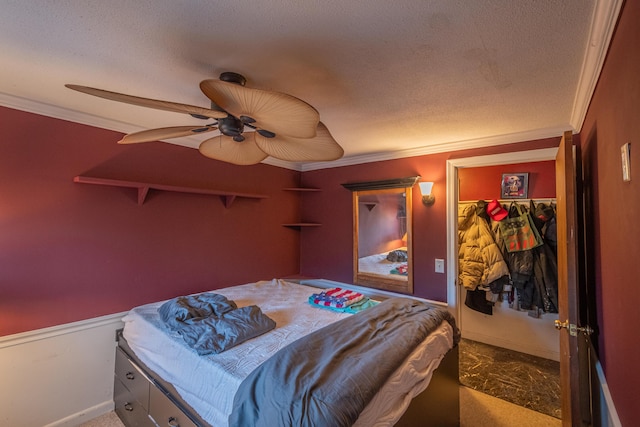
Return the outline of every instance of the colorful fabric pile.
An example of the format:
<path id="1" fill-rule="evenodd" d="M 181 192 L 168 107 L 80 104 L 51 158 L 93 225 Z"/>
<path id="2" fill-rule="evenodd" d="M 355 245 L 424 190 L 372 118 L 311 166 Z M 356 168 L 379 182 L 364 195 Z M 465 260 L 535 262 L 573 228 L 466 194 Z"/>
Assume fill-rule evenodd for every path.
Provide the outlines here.
<path id="1" fill-rule="evenodd" d="M 370 307 L 377 304 L 377 302 L 370 299 L 358 292 L 340 288 L 331 288 L 319 293 L 315 293 L 310 296 L 308 301 L 311 305 L 336 311 L 354 313 Z"/>
<path id="2" fill-rule="evenodd" d="M 363 294 L 353 291 L 340 288 L 330 288 L 318 294 L 313 294 L 312 296 L 314 304 L 323 306 L 337 308 L 344 308 L 357 302 L 364 298 Z"/>
<path id="3" fill-rule="evenodd" d="M 405 265 L 401 265 L 394 268 L 390 271 L 391 274 L 404 275 L 408 275 L 408 267 L 405 263 Z"/>

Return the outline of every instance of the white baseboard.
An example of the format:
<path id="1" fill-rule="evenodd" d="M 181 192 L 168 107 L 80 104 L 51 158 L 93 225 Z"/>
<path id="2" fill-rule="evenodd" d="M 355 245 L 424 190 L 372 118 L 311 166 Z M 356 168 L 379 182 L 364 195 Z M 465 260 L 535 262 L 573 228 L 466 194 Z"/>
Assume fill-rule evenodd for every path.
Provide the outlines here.
<path id="1" fill-rule="evenodd" d="M 560 356 L 559 352 L 553 351 L 548 349 L 535 346 L 530 346 L 525 343 L 519 342 L 517 343 L 491 335 L 486 335 L 475 332 L 463 331 L 463 338 L 499 347 L 505 348 L 523 353 L 529 354 L 547 359 L 558 361 L 560 360 Z"/>
<path id="2" fill-rule="evenodd" d="M 108 400 L 92 407 L 75 413 L 49 424 L 43 427 L 76 427 L 91 420 L 114 410 L 114 404 L 113 400 Z"/>

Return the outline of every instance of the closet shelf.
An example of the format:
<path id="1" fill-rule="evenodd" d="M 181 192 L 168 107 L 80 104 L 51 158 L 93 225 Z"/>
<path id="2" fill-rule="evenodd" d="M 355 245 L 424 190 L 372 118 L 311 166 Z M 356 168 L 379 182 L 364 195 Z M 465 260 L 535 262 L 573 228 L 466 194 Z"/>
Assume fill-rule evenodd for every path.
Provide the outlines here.
<path id="1" fill-rule="evenodd" d="M 77 183 L 112 186 L 137 189 L 138 193 L 138 206 L 143 204 L 150 189 L 156 190 L 207 195 L 219 196 L 226 208 L 230 207 L 234 200 L 238 197 L 242 198 L 259 199 L 267 198 L 268 196 L 259 194 L 243 193 L 193 187 L 177 186 L 114 179 L 84 176 L 81 175 L 74 177 L 73 181 Z"/>

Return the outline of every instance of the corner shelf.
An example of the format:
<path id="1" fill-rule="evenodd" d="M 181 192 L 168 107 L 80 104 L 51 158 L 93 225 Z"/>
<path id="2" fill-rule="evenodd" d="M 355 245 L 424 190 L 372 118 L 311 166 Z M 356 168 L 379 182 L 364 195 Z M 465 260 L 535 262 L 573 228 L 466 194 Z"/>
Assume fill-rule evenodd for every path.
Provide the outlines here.
<path id="1" fill-rule="evenodd" d="M 267 198 L 269 196 L 258 194 L 231 192 L 219 190 L 192 187 L 176 186 L 113 179 L 84 176 L 79 175 L 73 178 L 74 182 L 78 183 L 110 186 L 117 187 L 132 188 L 137 189 L 138 195 L 138 206 L 143 204 L 150 189 L 165 191 L 219 196 L 226 208 L 230 207 L 234 200 L 238 197 L 242 198 L 259 199 Z"/>
<path id="2" fill-rule="evenodd" d="M 284 227 L 298 229 L 309 227 L 318 227 L 323 225 L 320 223 L 301 221 L 303 222 L 292 223 L 288 223 L 280 224 Z M 323 191 L 318 188 L 306 187 L 288 187 L 283 189 L 283 191 L 288 191 L 304 193 L 314 192 L 318 192 Z"/>
<path id="3" fill-rule="evenodd" d="M 323 225 L 320 223 L 316 223 L 303 222 L 299 223 L 290 223 L 282 224 L 282 226 L 292 228 L 312 227 L 317 227 Z"/>
<path id="4" fill-rule="evenodd" d="M 283 191 L 288 191 L 307 192 L 318 192 L 322 191 L 321 189 L 317 188 L 296 187 L 295 187 L 291 187 L 287 188 L 283 188 Z"/>

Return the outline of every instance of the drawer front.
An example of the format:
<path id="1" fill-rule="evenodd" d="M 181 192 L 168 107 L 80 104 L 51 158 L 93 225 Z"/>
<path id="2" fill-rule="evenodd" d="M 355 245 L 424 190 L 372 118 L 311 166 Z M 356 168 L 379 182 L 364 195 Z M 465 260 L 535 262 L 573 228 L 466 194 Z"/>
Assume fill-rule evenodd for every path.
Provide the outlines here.
<path id="1" fill-rule="evenodd" d="M 149 405 L 149 382 L 145 376 L 136 368 L 121 349 L 117 347 L 116 351 L 115 374 L 119 379 L 131 393 L 136 401 L 142 404 L 143 408 L 148 409 Z"/>
<path id="2" fill-rule="evenodd" d="M 159 389 L 154 386 L 150 386 L 150 404 L 149 413 L 159 427 L 198 427 Z"/>
<path id="3" fill-rule="evenodd" d="M 134 397 L 131 392 L 127 389 L 117 377 L 114 377 L 114 394 L 115 412 L 127 427 L 155 427 L 155 425 L 148 415 L 146 410 L 141 405 Z"/>

